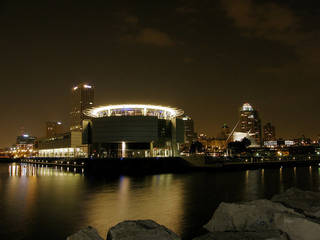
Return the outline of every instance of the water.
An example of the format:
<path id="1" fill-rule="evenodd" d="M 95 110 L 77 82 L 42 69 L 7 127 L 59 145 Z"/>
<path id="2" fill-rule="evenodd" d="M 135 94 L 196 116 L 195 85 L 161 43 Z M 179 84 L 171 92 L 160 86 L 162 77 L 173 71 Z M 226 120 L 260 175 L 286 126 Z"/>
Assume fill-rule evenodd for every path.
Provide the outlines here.
<path id="1" fill-rule="evenodd" d="M 201 226 L 208 221 L 221 201 L 228 202 L 250 200 L 261 198 L 270 198 L 275 194 L 283 191 L 290 187 L 295 186 L 305 190 L 319 190 L 320 169 L 316 167 L 284 168 L 257 170 L 217 172 L 198 172 L 183 174 L 165 174 L 135 177 L 121 176 L 115 178 L 86 176 L 79 168 L 75 173 L 73 169 L 63 169 L 52 167 L 38 167 L 31 165 L 7 164 L 1 163 L 0 168 L 0 239 L 64 239 L 73 232 L 90 225 L 98 229 L 99 233 L 105 238 L 107 230 L 118 222 L 129 219 L 152 219 L 168 227 L 180 235 L 185 239 L 189 239 L 203 232 Z"/>

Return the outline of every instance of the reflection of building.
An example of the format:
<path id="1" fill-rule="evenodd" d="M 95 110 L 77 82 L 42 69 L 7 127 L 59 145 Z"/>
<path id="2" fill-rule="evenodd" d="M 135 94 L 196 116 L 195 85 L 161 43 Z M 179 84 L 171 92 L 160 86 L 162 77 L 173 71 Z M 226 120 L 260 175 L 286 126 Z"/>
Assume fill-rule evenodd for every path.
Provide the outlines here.
<path id="1" fill-rule="evenodd" d="M 63 127 L 61 122 L 55 122 L 49 121 L 47 122 L 46 123 L 46 137 L 48 138 L 53 137 L 59 134 L 62 134 L 63 132 Z"/>
<path id="2" fill-rule="evenodd" d="M 37 143 L 38 155 L 40 157 L 87 157 L 87 146 L 82 144 L 82 133 L 79 131 L 72 131 L 66 133 L 55 135 L 54 137 L 38 139 Z"/>
<path id="3" fill-rule="evenodd" d="M 252 145 L 261 146 L 261 139 L 262 141 L 261 134 L 261 121 L 258 115 L 258 112 L 255 110 L 253 108 L 249 103 L 244 103 L 240 110 L 240 132 L 249 134 L 254 141 L 254 144 L 251 140 Z"/>
<path id="4" fill-rule="evenodd" d="M 276 139 L 275 128 L 271 123 L 267 123 L 263 128 L 264 137 L 264 141 L 275 141 Z"/>
<path id="5" fill-rule="evenodd" d="M 86 84 L 80 84 L 72 88 L 72 103 L 71 118 L 72 116 L 70 130 L 81 130 L 82 125 L 82 121 L 87 118 L 84 114 L 84 110 L 85 110 L 92 107 L 93 106 L 94 98 L 94 88 L 92 85 Z"/>
<path id="6" fill-rule="evenodd" d="M 186 145 L 191 145 L 194 140 L 196 140 L 197 137 L 196 134 L 194 130 L 194 122 L 190 117 L 186 116 L 185 116 L 181 119 L 184 121 L 184 125 L 185 141 Z"/>
<path id="7" fill-rule="evenodd" d="M 148 105 L 133 104 L 104 106 L 87 110 L 86 113 L 92 120 L 84 120 L 83 129 L 84 142 L 91 144 L 92 149 L 92 154 L 98 157 L 140 157 L 173 156 L 177 156 L 180 143 L 184 143 L 184 128 L 183 119 L 176 118 L 184 113 L 182 110 L 167 107 Z"/>

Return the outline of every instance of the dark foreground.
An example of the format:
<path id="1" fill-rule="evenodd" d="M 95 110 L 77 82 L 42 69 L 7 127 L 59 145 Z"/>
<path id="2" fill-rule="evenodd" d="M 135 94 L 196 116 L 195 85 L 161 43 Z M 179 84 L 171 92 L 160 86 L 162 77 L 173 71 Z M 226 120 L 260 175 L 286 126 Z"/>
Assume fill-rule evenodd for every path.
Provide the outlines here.
<path id="1" fill-rule="evenodd" d="M 0 163 L 0 210 L 1 214 L 0 239 L 64 239 L 69 235 L 89 225 L 95 227 L 101 236 L 105 236 L 109 228 L 124 220 L 143 219 L 152 219 L 162 225 L 167 226 L 184 239 L 190 239 L 205 232 L 202 226 L 209 221 L 214 211 L 222 201 L 227 202 L 247 201 L 262 198 L 270 198 L 274 195 L 294 186 L 306 190 L 318 191 L 320 184 L 320 175 L 318 166 L 302 167 L 284 167 L 254 170 L 206 171 L 180 173 L 140 175 L 114 175 L 109 171 L 102 175 L 89 174 L 81 168 L 61 166 L 43 166 L 28 164 L 14 164 Z"/>

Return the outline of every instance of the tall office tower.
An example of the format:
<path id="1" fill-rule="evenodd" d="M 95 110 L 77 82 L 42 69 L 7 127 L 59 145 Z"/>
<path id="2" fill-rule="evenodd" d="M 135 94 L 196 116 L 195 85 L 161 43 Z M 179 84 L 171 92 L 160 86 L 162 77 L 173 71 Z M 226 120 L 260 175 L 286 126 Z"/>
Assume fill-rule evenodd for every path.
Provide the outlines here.
<path id="1" fill-rule="evenodd" d="M 185 143 L 189 145 L 196 139 L 197 135 L 194 131 L 194 122 L 190 117 L 186 116 L 185 116 L 181 119 L 183 119 L 184 125 L 185 139 Z"/>
<path id="2" fill-rule="evenodd" d="M 228 126 L 226 125 L 228 124 L 224 124 L 222 127 L 221 132 L 219 138 L 223 139 L 227 139 L 228 138 L 230 134 L 230 130 Z"/>
<path id="3" fill-rule="evenodd" d="M 82 128 L 82 122 L 83 120 L 89 118 L 84 115 L 84 110 L 85 110 L 92 107 L 93 106 L 94 98 L 94 86 L 88 84 L 82 83 L 72 88 L 72 96 L 71 125 L 70 130 L 81 130 Z"/>
<path id="4" fill-rule="evenodd" d="M 48 121 L 47 123 L 46 121 L 46 137 L 49 138 L 53 137 L 59 134 L 62 134 L 63 132 L 63 126 L 61 122 Z"/>
<path id="5" fill-rule="evenodd" d="M 264 137 L 264 141 L 275 141 L 276 139 L 275 127 L 270 123 L 270 122 L 266 124 L 263 128 Z"/>
<path id="6" fill-rule="evenodd" d="M 240 110 L 240 132 L 247 133 L 250 138 L 251 142 L 253 139 L 252 145 L 261 146 L 262 142 L 261 129 L 261 121 L 259 117 L 258 112 L 248 103 L 244 103 Z"/>

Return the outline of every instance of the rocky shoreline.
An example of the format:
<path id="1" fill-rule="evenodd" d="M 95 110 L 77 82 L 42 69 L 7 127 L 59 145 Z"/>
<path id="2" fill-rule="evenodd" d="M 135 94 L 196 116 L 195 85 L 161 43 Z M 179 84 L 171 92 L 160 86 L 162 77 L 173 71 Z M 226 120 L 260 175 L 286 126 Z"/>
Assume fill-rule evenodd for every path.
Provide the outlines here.
<path id="1" fill-rule="evenodd" d="M 285 192 L 274 196 L 271 200 L 263 199 L 246 202 L 234 203 L 221 203 L 214 213 L 210 221 L 203 227 L 209 232 L 192 240 L 320 240 L 320 192 L 303 191 L 295 188 L 290 188 Z M 151 240 L 177 240 L 181 239 L 178 235 L 169 229 L 151 220 L 123 221 L 108 230 L 106 240 L 138 240 L 142 239 Z M 97 230 L 91 227 L 87 227 L 68 237 L 67 240 L 101 240 L 105 239 L 98 235 Z"/>

